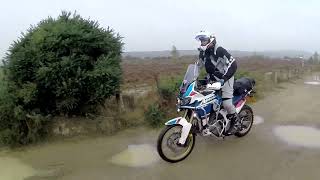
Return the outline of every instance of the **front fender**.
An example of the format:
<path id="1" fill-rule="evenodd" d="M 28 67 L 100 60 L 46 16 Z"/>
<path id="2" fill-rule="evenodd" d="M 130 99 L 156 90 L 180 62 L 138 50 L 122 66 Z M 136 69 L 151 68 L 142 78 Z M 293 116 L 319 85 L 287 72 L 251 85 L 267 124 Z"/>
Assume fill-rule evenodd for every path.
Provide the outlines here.
<path id="1" fill-rule="evenodd" d="M 185 142 L 190 132 L 190 130 L 192 126 L 192 124 L 188 122 L 185 118 L 181 117 L 177 117 L 177 118 L 172 119 L 166 122 L 165 125 L 169 126 L 172 125 L 178 124 L 182 126 L 182 130 L 180 140 L 179 138 L 179 143 L 181 144 L 185 144 Z"/>
<path id="2" fill-rule="evenodd" d="M 183 118 L 181 117 L 177 117 L 175 118 L 170 120 L 165 123 L 166 126 L 175 125 L 175 124 L 179 124 L 179 121 Z"/>

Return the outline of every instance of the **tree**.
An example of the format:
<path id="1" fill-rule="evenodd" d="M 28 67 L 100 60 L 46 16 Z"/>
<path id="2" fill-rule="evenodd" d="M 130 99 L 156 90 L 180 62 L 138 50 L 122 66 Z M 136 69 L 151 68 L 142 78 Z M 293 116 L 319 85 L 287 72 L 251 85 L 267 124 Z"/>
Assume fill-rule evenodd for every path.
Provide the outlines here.
<path id="1" fill-rule="evenodd" d="M 5 60 L 5 66 L 6 78 L 9 84 L 6 92 L 10 93 L 14 100 L 13 115 L 14 123 L 5 127 L 1 126 L 0 131 L 12 132 L 13 136 L 19 134 L 18 140 L 38 133 L 37 132 L 31 133 L 37 127 L 42 128 L 40 120 L 42 116 L 62 114 L 75 115 L 83 115 L 89 112 L 93 113 L 99 104 L 104 104 L 105 100 L 119 90 L 121 78 L 121 70 L 120 66 L 122 46 L 121 37 L 109 28 L 105 29 L 99 26 L 98 22 L 90 20 L 84 19 L 79 15 L 67 12 L 62 12 L 62 14 L 56 19 L 50 17 L 33 26 L 24 34 L 18 40 L 13 43 Z M 1 122 L 8 120 L 0 117 Z"/>
<path id="2" fill-rule="evenodd" d="M 176 47 L 176 46 L 173 45 L 172 48 L 171 53 L 171 57 L 172 59 L 177 60 L 179 57 L 179 53 Z"/>
<path id="3" fill-rule="evenodd" d="M 308 61 L 310 64 L 314 64 L 314 61 L 312 55 L 308 60 Z"/>
<path id="4" fill-rule="evenodd" d="M 316 51 L 313 55 L 313 60 L 315 64 L 319 64 L 319 59 L 320 61 L 319 56 L 317 52 Z"/>
<path id="5" fill-rule="evenodd" d="M 312 64 L 319 64 L 320 63 L 320 59 L 318 54 L 316 51 L 308 60 L 309 63 Z"/>

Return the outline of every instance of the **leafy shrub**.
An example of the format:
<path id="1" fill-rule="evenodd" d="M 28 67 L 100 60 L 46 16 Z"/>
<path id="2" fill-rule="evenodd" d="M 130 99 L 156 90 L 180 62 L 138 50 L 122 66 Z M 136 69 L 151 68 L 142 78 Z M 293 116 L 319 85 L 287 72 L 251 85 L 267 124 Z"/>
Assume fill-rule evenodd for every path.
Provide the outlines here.
<path id="1" fill-rule="evenodd" d="M 63 12 L 57 19 L 49 18 L 42 21 L 36 26 L 31 28 L 17 41 L 12 46 L 6 59 L 6 64 L 5 68 L 8 69 L 8 77 L 17 87 L 16 92 L 23 103 L 23 107 L 29 109 L 40 108 L 40 112 L 51 113 L 60 113 L 79 114 L 85 106 L 94 106 L 105 101 L 104 100 L 114 94 L 119 88 L 121 75 L 120 62 L 120 56 L 122 45 L 120 35 L 115 35 L 112 29 L 102 29 L 97 22 L 81 18 L 80 15 Z"/>
<path id="2" fill-rule="evenodd" d="M 100 27 L 98 23 L 94 21 L 83 19 L 80 15 L 64 12 L 56 19 L 50 17 L 40 22 L 37 26 L 33 26 L 16 41 L 12 44 L 4 61 L 4 72 L 5 80 L 1 81 L 0 90 L 0 137 L 3 142 L 7 144 L 11 142 L 25 143 L 37 141 L 45 132 L 43 128 L 47 121 L 50 115 L 64 114 L 73 115 L 82 115 L 93 112 L 99 104 L 103 104 L 106 99 L 117 92 L 119 89 L 121 78 L 120 58 L 122 47 L 121 37 L 110 28 L 106 29 Z"/>
<path id="3" fill-rule="evenodd" d="M 1 78 L 0 85 L 0 139 L 2 142 L 7 144 L 8 141 L 11 141 L 11 136 L 13 132 L 17 130 L 17 126 L 14 126 L 14 113 L 15 101 L 15 97 L 11 94 L 9 93 L 8 88 L 8 83 L 2 79 Z M 10 127 L 13 131 L 7 128 L 9 128 Z"/>
<path id="4" fill-rule="evenodd" d="M 166 101 L 176 100 L 175 98 L 177 95 L 179 91 L 179 88 L 181 84 L 183 78 L 179 76 L 176 77 L 164 78 L 161 79 L 159 84 L 158 85 L 157 90 L 159 94 L 160 98 Z"/>
<path id="5" fill-rule="evenodd" d="M 153 105 L 149 105 L 145 113 L 145 119 L 150 126 L 153 127 L 159 127 L 163 123 L 165 116 L 164 112 L 163 112 L 158 104 L 151 104 Z"/>

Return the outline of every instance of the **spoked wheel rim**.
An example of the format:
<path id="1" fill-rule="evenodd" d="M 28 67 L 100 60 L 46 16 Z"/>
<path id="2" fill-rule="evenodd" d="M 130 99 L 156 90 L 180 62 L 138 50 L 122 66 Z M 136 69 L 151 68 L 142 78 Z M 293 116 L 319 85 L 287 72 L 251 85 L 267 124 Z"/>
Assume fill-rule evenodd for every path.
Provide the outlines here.
<path id="1" fill-rule="evenodd" d="M 185 145 L 179 145 L 178 142 L 181 135 L 182 126 L 172 126 L 164 135 L 161 144 L 161 148 L 164 156 L 171 160 L 176 161 L 182 159 L 188 155 L 192 149 L 192 146 L 194 142 L 193 134 L 189 134 L 189 135 L 186 141 Z"/>
<path id="2" fill-rule="evenodd" d="M 241 131 L 238 133 L 244 134 L 248 132 L 253 124 L 253 116 L 252 112 L 248 109 L 246 109 L 242 110 L 239 114 L 239 117 L 242 122 L 241 125 Z"/>

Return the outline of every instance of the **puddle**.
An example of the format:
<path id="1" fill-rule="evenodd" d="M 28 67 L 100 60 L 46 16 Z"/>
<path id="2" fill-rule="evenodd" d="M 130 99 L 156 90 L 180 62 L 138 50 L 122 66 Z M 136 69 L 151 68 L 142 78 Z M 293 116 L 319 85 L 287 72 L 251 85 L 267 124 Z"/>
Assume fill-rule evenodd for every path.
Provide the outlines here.
<path id="1" fill-rule="evenodd" d="M 23 180 L 36 174 L 36 172 L 33 168 L 26 165 L 17 159 L 6 157 L 0 157 L 0 179 L 7 180 Z"/>
<path id="2" fill-rule="evenodd" d="M 274 128 L 274 132 L 276 136 L 277 136 L 282 140 L 290 144 L 300 146 L 315 148 L 320 148 L 320 130 L 316 128 L 312 127 L 304 126 L 279 126 Z"/>
<path id="3" fill-rule="evenodd" d="M 146 144 L 143 144 L 139 145 L 129 145 L 127 149 L 112 157 L 111 162 L 115 164 L 123 166 L 136 167 L 140 167 L 147 166 L 159 160 L 159 156 L 158 156 L 156 148 L 150 145 Z"/>
<path id="4" fill-rule="evenodd" d="M 60 169 L 50 169 L 48 170 L 38 170 L 37 173 L 36 173 L 32 176 L 28 178 L 24 179 L 25 180 L 35 180 L 52 179 L 59 179 L 57 178 L 63 175 L 63 171 Z"/>
<path id="5" fill-rule="evenodd" d="M 306 81 L 308 82 L 304 82 L 305 84 L 312 85 L 320 85 L 320 82 L 316 81 Z"/>
<path id="6" fill-rule="evenodd" d="M 254 125 L 258 125 L 264 123 L 264 118 L 263 118 L 260 116 L 254 116 L 253 126 Z"/>

